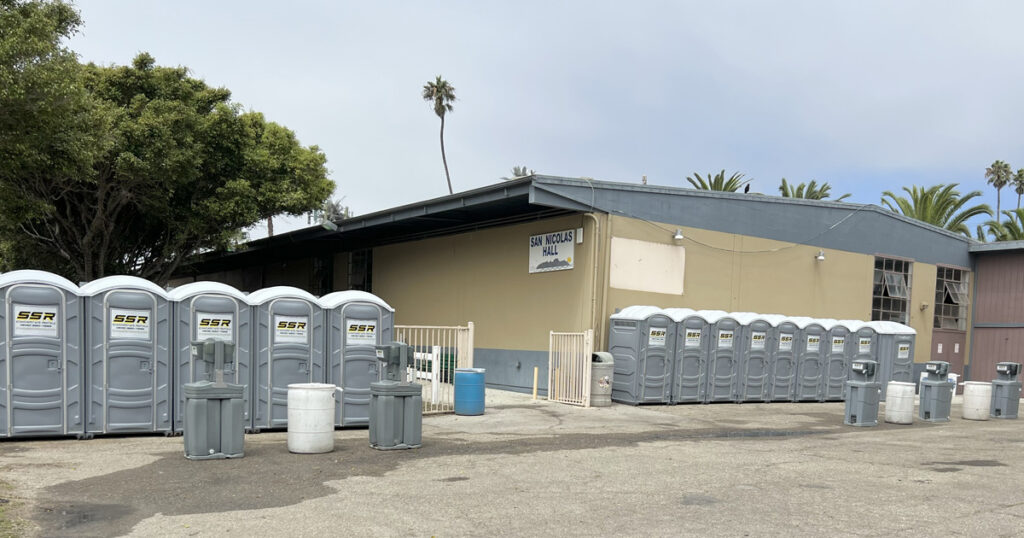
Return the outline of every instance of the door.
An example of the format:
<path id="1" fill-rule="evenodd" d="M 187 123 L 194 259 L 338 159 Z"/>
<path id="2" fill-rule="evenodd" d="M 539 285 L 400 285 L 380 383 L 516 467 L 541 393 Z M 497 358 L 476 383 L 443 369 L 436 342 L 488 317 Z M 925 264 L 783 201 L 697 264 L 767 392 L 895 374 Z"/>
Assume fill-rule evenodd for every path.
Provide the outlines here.
<path id="1" fill-rule="evenodd" d="M 736 395 L 735 388 L 737 373 L 735 341 L 739 336 L 739 327 L 735 320 L 724 319 L 717 322 L 713 331 L 709 354 L 707 401 L 712 402 L 732 401 Z"/>
<path id="2" fill-rule="evenodd" d="M 640 324 L 639 320 L 630 320 L 612 319 L 609 335 L 609 350 L 612 354 L 614 359 L 614 373 L 612 385 L 612 399 L 618 402 L 632 404 L 638 403 L 640 394 L 638 374 L 639 366 L 638 356 L 642 347 Z"/>
<path id="3" fill-rule="evenodd" d="M 823 374 L 823 351 L 825 335 L 823 327 L 816 325 L 812 325 L 805 328 L 801 337 L 797 368 L 797 376 L 796 401 L 819 401 Z"/>
<path id="4" fill-rule="evenodd" d="M 840 326 L 830 330 L 826 346 L 824 367 L 821 392 L 824 401 L 839 401 L 843 399 L 845 391 L 845 383 L 847 379 L 850 353 L 847 346 L 856 346 L 855 336 L 850 334 L 848 329 Z"/>
<path id="5" fill-rule="evenodd" d="M 770 324 L 760 321 L 753 321 L 745 332 L 742 345 L 743 355 L 741 401 L 762 401 L 766 400 L 769 369 L 769 347 L 771 343 Z"/>
<path id="6" fill-rule="evenodd" d="M 778 329 L 778 335 L 772 344 L 771 374 L 770 379 L 769 399 L 773 401 L 789 401 L 795 398 L 796 365 L 794 358 L 794 352 L 796 345 L 796 326 L 789 324 L 782 324 Z"/>
<path id="7" fill-rule="evenodd" d="M 7 427 L 4 433 L 11 436 L 31 434 L 64 434 L 65 398 L 64 316 L 66 305 L 64 291 L 54 287 L 24 284 L 12 286 L 8 289 L 3 333 L 6 337 L 5 385 L 9 386 L 6 419 Z"/>
<path id="8" fill-rule="evenodd" d="M 676 340 L 677 360 L 675 368 L 675 385 L 672 398 L 675 403 L 695 403 L 704 401 L 707 369 L 704 347 L 707 337 L 708 329 L 703 320 L 696 318 L 687 318 L 680 326 Z"/>
<path id="9" fill-rule="evenodd" d="M 966 332 L 962 331 L 946 329 L 934 329 L 932 335 L 932 348 L 929 361 L 944 361 L 950 364 L 949 373 L 958 375 L 961 383 L 964 379 L 964 359 L 966 339 Z M 994 368 L 984 374 L 990 377 L 994 376 Z"/>
<path id="10" fill-rule="evenodd" d="M 332 355 L 337 348 L 341 355 L 336 360 L 340 361 L 339 367 L 332 368 L 332 377 L 330 382 L 343 388 L 342 401 L 336 403 L 335 418 L 336 424 L 344 426 L 365 426 L 369 424 L 370 383 L 378 381 L 380 377 L 379 361 L 375 358 L 376 345 L 383 343 L 384 322 L 380 307 L 366 303 L 348 303 L 332 312 L 332 320 L 337 326 L 332 328 L 332 336 L 337 339 L 332 343 Z"/>
<path id="11" fill-rule="evenodd" d="M 662 316 L 654 316 L 648 320 L 646 335 L 646 349 L 643 355 L 642 398 L 641 403 L 666 403 L 670 401 L 672 362 L 674 357 L 675 325 L 670 318 Z"/>
<path id="12" fill-rule="evenodd" d="M 155 314 L 157 310 L 157 299 L 148 292 L 129 290 L 117 290 L 103 294 L 103 305 L 100 314 L 104 337 L 104 350 L 105 391 L 104 407 L 105 411 L 104 432 L 135 432 L 154 431 L 156 419 L 156 345 Z"/>
<path id="13" fill-rule="evenodd" d="M 263 389 L 267 391 L 270 410 L 268 414 L 270 428 L 282 428 L 287 426 L 287 386 L 291 384 L 312 382 L 313 356 L 312 328 L 314 308 L 307 301 L 296 299 L 276 299 L 269 304 L 268 313 L 270 317 L 268 386 Z"/>

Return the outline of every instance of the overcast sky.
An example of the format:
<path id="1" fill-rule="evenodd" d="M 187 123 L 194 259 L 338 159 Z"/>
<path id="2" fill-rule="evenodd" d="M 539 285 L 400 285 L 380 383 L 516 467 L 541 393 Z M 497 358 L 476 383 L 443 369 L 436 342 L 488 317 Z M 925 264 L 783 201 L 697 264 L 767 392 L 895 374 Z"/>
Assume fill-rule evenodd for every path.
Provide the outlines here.
<path id="1" fill-rule="evenodd" d="M 883 190 L 958 181 L 962 192 L 981 189 L 994 210 L 996 192 L 983 181 L 984 168 L 997 158 L 1024 169 L 1024 31 L 1024 3 L 1009 1 L 707 2 L 600 1 L 322 2 L 84 0 L 77 3 L 85 25 L 70 44 L 83 61 L 126 65 L 137 52 L 149 51 L 161 65 L 184 65 L 209 84 L 230 88 L 234 100 L 295 131 L 303 144 L 321 146 L 345 204 L 362 214 L 448 194 L 439 149 L 439 120 L 420 95 L 423 84 L 440 74 L 455 87 L 458 100 L 446 121 L 445 142 L 453 184 L 457 192 L 496 183 L 515 165 L 525 165 L 539 173 L 606 180 L 683 186 L 692 172 L 739 171 L 754 179 L 751 190 L 776 195 L 780 180 L 831 182 L 834 194 L 853 193 L 849 201 L 878 204 Z M 1003 208 L 1016 207 L 1017 194 L 1004 187 Z"/>

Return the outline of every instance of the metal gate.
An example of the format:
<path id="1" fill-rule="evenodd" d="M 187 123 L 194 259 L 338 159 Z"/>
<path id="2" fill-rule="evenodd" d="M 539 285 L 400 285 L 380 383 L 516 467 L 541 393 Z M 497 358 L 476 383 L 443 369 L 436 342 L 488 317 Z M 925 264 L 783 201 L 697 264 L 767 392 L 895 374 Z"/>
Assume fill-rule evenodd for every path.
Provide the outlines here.
<path id="1" fill-rule="evenodd" d="M 580 333 L 568 333 L 550 332 L 549 347 L 548 394 L 548 400 L 574 405 L 590 407 L 591 376 L 593 344 L 593 331 L 589 329 Z"/>
<path id="2" fill-rule="evenodd" d="M 418 382 L 423 388 L 423 414 L 449 413 L 454 411 L 454 372 L 456 368 L 473 368 L 474 325 L 471 321 L 465 326 L 433 326 L 395 325 L 395 340 L 408 344 L 413 357 L 414 366 L 406 373 L 410 382 Z"/>

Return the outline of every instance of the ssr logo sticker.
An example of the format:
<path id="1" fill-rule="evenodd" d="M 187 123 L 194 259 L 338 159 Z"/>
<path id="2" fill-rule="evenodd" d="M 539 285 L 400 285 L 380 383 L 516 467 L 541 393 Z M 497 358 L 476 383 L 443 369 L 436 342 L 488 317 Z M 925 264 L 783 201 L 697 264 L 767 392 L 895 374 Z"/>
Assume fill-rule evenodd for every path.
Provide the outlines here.
<path id="1" fill-rule="evenodd" d="M 309 320 L 308 316 L 288 316 L 276 315 L 274 318 L 274 339 L 275 343 L 296 343 L 307 344 L 309 341 Z"/>
<path id="2" fill-rule="evenodd" d="M 377 342 L 377 320 L 346 319 L 346 345 L 375 345 Z"/>
<path id="3" fill-rule="evenodd" d="M 22 311 L 17 314 L 16 320 L 21 321 L 55 321 L 55 313 L 51 312 L 44 312 Z"/>
<path id="4" fill-rule="evenodd" d="M 233 313 L 227 314 L 218 314 L 202 312 L 196 312 L 196 327 L 195 331 L 197 340 L 214 340 L 228 342 L 233 342 Z"/>
<path id="5" fill-rule="evenodd" d="M 109 327 L 111 339 L 141 339 L 148 340 L 150 336 L 151 312 L 147 310 L 131 310 L 111 308 L 109 313 L 110 315 L 110 323 Z"/>
<path id="6" fill-rule="evenodd" d="M 666 344 L 666 340 L 667 330 L 663 328 L 649 328 L 649 346 L 659 346 L 664 347 Z"/>
<path id="7" fill-rule="evenodd" d="M 57 306 L 30 305 L 14 304 L 14 315 L 12 336 L 16 337 L 29 336 L 58 337 Z"/>

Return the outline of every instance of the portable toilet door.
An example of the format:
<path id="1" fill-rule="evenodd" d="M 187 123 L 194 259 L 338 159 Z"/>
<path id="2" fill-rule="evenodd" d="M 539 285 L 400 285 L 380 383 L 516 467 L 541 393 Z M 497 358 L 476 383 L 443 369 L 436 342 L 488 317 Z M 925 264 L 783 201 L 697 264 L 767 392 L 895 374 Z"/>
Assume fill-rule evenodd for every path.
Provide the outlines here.
<path id="1" fill-rule="evenodd" d="M 301 289 L 285 286 L 277 286 L 256 291 L 247 297 L 253 311 L 255 327 L 253 348 L 256 354 L 254 365 L 252 431 L 259 433 L 260 429 L 287 428 L 287 388 L 289 384 L 319 382 L 324 382 L 324 345 L 326 341 L 323 328 L 322 311 L 315 297 Z"/>
<path id="2" fill-rule="evenodd" d="M 841 323 L 851 331 L 851 345 L 847 346 L 848 354 L 848 367 L 852 369 L 852 362 L 859 359 L 878 361 L 877 350 L 877 333 L 869 323 L 855 320 L 841 320 Z M 847 370 L 847 379 L 852 371 L 853 370 Z"/>
<path id="3" fill-rule="evenodd" d="M 827 328 L 819 319 L 802 318 L 792 318 L 799 329 L 796 353 L 797 367 L 795 397 L 795 401 L 819 401 L 822 381 L 824 374 L 824 359 L 826 350 Z"/>
<path id="4" fill-rule="evenodd" d="M 716 313 L 703 313 L 712 328 L 708 351 L 708 386 L 706 394 L 707 402 L 714 402 L 737 401 L 738 393 L 739 362 L 737 341 L 743 339 L 743 328 L 740 322 L 729 314 L 720 316 Z"/>
<path id="5" fill-rule="evenodd" d="M 676 323 L 675 356 L 673 363 L 673 382 L 671 398 L 672 403 L 701 403 L 705 401 L 705 393 L 707 389 L 707 345 L 709 330 L 708 322 L 693 310 L 684 308 L 674 308 L 664 310 Z"/>
<path id="6" fill-rule="evenodd" d="M 251 358 L 252 340 L 251 310 L 244 294 L 232 286 L 215 282 L 200 281 L 183 285 L 168 292 L 172 307 L 173 328 L 172 333 L 173 343 L 172 362 L 174 374 L 174 432 L 183 432 L 185 407 L 184 384 L 214 379 L 213 365 L 203 360 L 194 360 L 191 350 L 192 342 L 211 340 L 222 341 L 233 344 L 235 348 L 235 360 L 225 365 L 224 382 L 243 386 L 243 423 L 251 426 L 252 378 Z"/>
<path id="7" fill-rule="evenodd" d="M 79 290 L 85 304 L 85 329 L 88 390 L 86 400 L 88 405 L 86 431 L 90 433 L 114 433 L 173 432 L 172 411 L 173 390 L 171 379 L 170 303 L 164 290 L 149 281 L 131 276 L 109 276 L 87 283 Z"/>
<path id="8" fill-rule="evenodd" d="M 77 286 L 63 278 L 43 271 L 19 270 L 0 275 L 0 420 L 0 437 L 83 435 L 84 418 L 82 400 L 84 366 L 81 360 L 81 318 Z"/>
<path id="9" fill-rule="evenodd" d="M 394 309 L 379 297 L 363 291 L 350 290 L 331 293 L 320 298 L 319 303 L 324 312 L 327 327 L 326 364 L 327 382 L 343 388 L 340 401 L 335 402 L 335 426 L 369 426 L 370 383 L 380 380 L 380 370 L 375 351 L 378 344 L 390 343 L 394 338 Z"/>
<path id="10" fill-rule="evenodd" d="M 610 316 L 610 324 L 608 349 L 614 360 L 614 372 L 612 388 L 612 401 L 635 405 L 642 402 L 644 390 L 644 370 L 643 357 L 646 352 L 649 335 L 647 320 L 654 315 L 665 315 L 659 307 L 635 305 L 624 308 Z"/>
<path id="11" fill-rule="evenodd" d="M 846 326 L 842 324 L 837 320 L 826 320 L 830 326 L 826 343 L 821 391 L 821 401 L 842 401 L 845 396 L 845 383 L 848 378 L 848 371 L 851 366 L 850 359 L 852 352 L 850 348 L 855 345 L 853 332 Z"/>
<path id="12" fill-rule="evenodd" d="M 880 401 L 885 400 L 888 381 L 913 382 L 913 354 L 916 335 L 916 331 L 910 327 L 893 321 L 873 321 L 866 323 L 877 333 L 877 340 L 878 380 L 881 385 Z"/>
<path id="13" fill-rule="evenodd" d="M 775 328 L 781 320 L 781 316 L 744 313 L 737 313 L 733 315 L 744 327 L 742 340 L 736 342 L 738 346 L 739 369 L 738 401 L 767 401 L 771 380 L 771 348 L 774 344 L 775 336 Z"/>
<path id="14" fill-rule="evenodd" d="M 783 318 L 779 323 L 775 331 L 776 337 L 771 345 L 771 368 L 770 383 L 768 401 L 794 401 L 796 396 L 797 376 L 797 346 L 799 327 L 792 318 Z"/>

